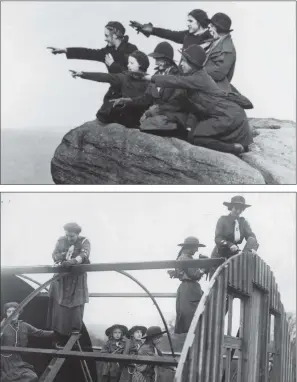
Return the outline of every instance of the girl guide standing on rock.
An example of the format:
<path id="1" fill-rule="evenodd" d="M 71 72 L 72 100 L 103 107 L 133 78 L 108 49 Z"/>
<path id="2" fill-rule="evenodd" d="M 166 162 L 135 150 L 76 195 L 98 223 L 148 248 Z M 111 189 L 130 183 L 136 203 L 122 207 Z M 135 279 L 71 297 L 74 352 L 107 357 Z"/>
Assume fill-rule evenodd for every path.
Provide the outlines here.
<path id="1" fill-rule="evenodd" d="M 17 302 L 9 302 L 4 305 L 4 318 L 1 323 L 1 346 L 27 347 L 29 336 L 32 336 L 42 338 L 54 338 L 55 336 L 54 332 L 38 329 L 27 323 L 19 319 L 19 315 L 17 313 L 2 334 L 2 329 L 6 318 L 10 317 L 19 305 Z M 22 382 L 37 382 L 38 378 L 32 365 L 22 360 L 21 354 L 15 353 L 9 354 L 4 352 L 1 356 L 1 382 L 17 381 Z"/>
<path id="2" fill-rule="evenodd" d="M 142 24 L 136 21 L 130 21 L 130 26 L 143 34 L 147 37 L 152 35 L 166 39 L 174 42 L 183 45 L 183 50 L 187 48 L 191 45 L 199 45 L 204 48 L 208 47 L 212 40 L 212 36 L 208 29 L 209 20 L 207 14 L 203 10 L 195 9 L 188 13 L 187 24 L 187 30 L 181 31 L 174 31 L 162 28 L 154 27 L 152 23 Z"/>
<path id="3" fill-rule="evenodd" d="M 215 150 L 223 152 L 232 153 L 238 155 L 248 150 L 248 146 L 253 142 L 251 131 L 246 114 L 243 108 L 246 102 L 246 98 L 237 93 L 227 93 L 221 89 L 207 73 L 204 67 L 204 63 L 206 59 L 206 53 L 199 45 L 193 45 L 182 52 L 182 60 L 180 65 L 184 75 L 180 76 L 166 75 L 162 75 L 147 76 L 156 86 L 177 89 L 185 89 L 183 102 L 185 110 L 197 116 L 198 122 L 191 129 L 188 140 L 195 145 L 202 146 Z"/>
<path id="4" fill-rule="evenodd" d="M 81 332 L 83 321 L 84 305 L 89 302 L 87 280 L 87 273 L 73 273 L 69 272 L 64 274 L 60 278 L 53 281 L 50 286 L 49 295 L 49 303 L 47 323 L 49 327 L 57 333 L 59 340 L 58 345 L 64 345 L 73 332 Z M 64 226 L 65 236 L 58 239 L 57 243 L 52 256 L 56 266 L 61 266 L 68 270 L 73 266 L 80 264 L 90 264 L 89 258 L 90 254 L 90 242 L 86 237 L 80 236 L 81 228 L 77 223 L 69 223 Z"/>
<path id="5" fill-rule="evenodd" d="M 124 26 L 119 21 L 110 21 L 105 25 L 104 32 L 104 38 L 107 45 L 103 48 L 99 49 L 94 49 L 75 47 L 71 47 L 64 49 L 49 47 L 54 55 L 59 54 L 65 54 L 67 59 L 75 59 L 96 61 L 105 63 L 109 73 L 121 73 L 127 69 L 128 61 L 128 56 L 132 53 L 137 50 L 137 47 L 129 42 L 129 37 L 125 33 L 126 31 Z M 117 92 L 117 90 L 111 86 L 104 97 L 104 101 L 120 96 Z M 104 122 L 105 113 L 101 114 L 99 109 L 96 117 Z"/>
<path id="6" fill-rule="evenodd" d="M 128 56 L 128 72 L 120 73 L 83 72 L 71 71 L 74 78 L 78 77 L 94 81 L 111 84 L 112 88 L 116 90 L 118 98 L 114 97 L 114 99 L 104 99 L 103 104 L 99 111 L 97 116 L 100 122 L 111 123 L 118 123 L 130 128 L 137 128 L 139 125 L 139 121 L 146 107 L 135 107 L 128 104 L 121 103 L 116 100 L 121 99 L 132 98 L 142 96 L 145 92 L 149 83 L 145 78 L 146 72 L 149 66 L 149 60 L 146 54 L 139 51 L 135 51 Z M 100 117 L 104 115 L 103 119 Z"/>
<path id="7" fill-rule="evenodd" d="M 187 135 L 186 126 L 188 119 L 188 113 L 184 111 L 180 99 L 183 92 L 182 90 L 163 87 L 158 88 L 156 85 L 150 82 L 145 93 L 141 96 L 133 98 L 120 99 L 119 102 L 138 108 L 143 108 L 145 111 L 140 120 L 140 130 L 144 132 L 165 136 L 176 137 L 182 139 L 186 139 Z M 174 50 L 171 44 L 165 41 L 160 43 L 155 47 L 154 51 L 148 55 L 156 60 L 155 75 L 180 75 L 179 70 L 174 60 Z"/>
<path id="8" fill-rule="evenodd" d="M 199 281 L 205 273 L 205 270 L 191 268 L 185 269 L 180 268 L 173 270 L 169 270 L 168 273 L 171 278 L 178 278 L 181 282 L 177 292 L 176 303 L 176 314 L 175 333 L 178 334 L 187 333 L 189 329 L 195 312 L 203 293 Z M 193 260 L 193 257 L 200 247 L 205 247 L 205 245 L 200 243 L 196 237 L 187 237 L 182 244 L 178 245 L 182 247 L 177 258 L 178 261 L 187 260 Z"/>

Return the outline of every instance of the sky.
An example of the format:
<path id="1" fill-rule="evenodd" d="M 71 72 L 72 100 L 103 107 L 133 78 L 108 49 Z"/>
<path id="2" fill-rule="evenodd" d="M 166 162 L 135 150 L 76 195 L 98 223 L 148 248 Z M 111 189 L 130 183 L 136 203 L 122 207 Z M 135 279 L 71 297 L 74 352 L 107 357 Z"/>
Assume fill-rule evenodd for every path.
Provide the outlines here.
<path id="1" fill-rule="evenodd" d="M 92 263 L 108 262 L 123 262 L 165 260 L 175 260 L 179 249 L 177 244 L 183 241 L 185 237 L 194 235 L 207 246 L 199 252 L 210 257 L 214 244 L 214 234 L 216 223 L 219 217 L 228 213 L 226 208 L 222 203 L 231 199 L 234 194 L 227 193 L 65 193 L 2 193 L 1 226 L 1 265 L 52 265 L 51 255 L 57 239 L 64 234 L 63 225 L 70 221 L 75 221 L 83 227 L 82 233 L 91 241 L 91 255 L 90 259 Z M 296 198 L 294 194 L 278 193 L 243 193 L 247 203 L 253 205 L 242 215 L 248 220 L 258 239 L 260 246 L 258 253 L 271 268 L 275 275 L 286 311 L 295 312 L 296 296 Z M 105 328 L 116 321 L 129 326 L 136 324 L 163 326 L 156 309 L 149 299 L 91 298 L 90 303 L 86 304 L 84 320 L 87 326 L 98 324 Z M 114 272 L 90 272 L 88 276 L 89 292 L 143 292 L 137 285 L 127 278 Z M 129 271 L 136 277 L 152 292 L 176 293 L 180 281 L 170 279 L 166 270 Z M 175 299 L 162 299 L 157 299 L 167 321 L 175 319 Z M 39 281 L 46 281 L 51 275 L 29 275 Z M 204 279 L 201 283 L 203 289 L 207 288 L 208 283 Z"/>
<path id="2" fill-rule="evenodd" d="M 129 19 L 145 23 L 151 21 L 154 25 L 176 30 L 185 30 L 187 13 L 198 6 L 211 16 L 217 12 L 225 12 L 232 18 L 233 38 L 237 53 L 237 61 L 233 84 L 254 103 L 255 108 L 248 112 L 248 116 L 296 120 L 296 2 L 243 1 L 221 2 L 123 2 L 16 2 L 1 2 L 1 124 L 2 128 L 41 129 L 72 128 L 94 118 L 108 85 L 79 79 L 75 80 L 70 76 L 68 69 L 90 71 L 106 71 L 106 66 L 100 63 L 76 60 L 66 60 L 65 55 L 53 56 L 45 47 L 50 46 L 64 48 L 73 46 L 100 48 L 105 46 L 103 35 L 106 23 L 111 20 L 117 20 L 123 23 L 132 43 L 148 55 L 162 39 L 155 37 L 146 38 L 129 27 Z M 173 43 L 175 50 L 175 58 L 179 60 L 178 50 L 181 46 Z"/>

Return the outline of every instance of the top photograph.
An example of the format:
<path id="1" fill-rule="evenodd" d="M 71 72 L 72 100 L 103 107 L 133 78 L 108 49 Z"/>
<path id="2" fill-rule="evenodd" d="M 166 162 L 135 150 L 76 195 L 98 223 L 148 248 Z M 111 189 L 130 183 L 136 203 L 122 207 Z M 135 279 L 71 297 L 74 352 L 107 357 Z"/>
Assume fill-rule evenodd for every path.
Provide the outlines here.
<path id="1" fill-rule="evenodd" d="M 70 2 L 1 1 L 1 184 L 30 185 L 281 185 L 296 184 L 296 1 L 291 1 L 225 1 L 176 2 L 166 1 L 128 2 L 122 1 Z"/>

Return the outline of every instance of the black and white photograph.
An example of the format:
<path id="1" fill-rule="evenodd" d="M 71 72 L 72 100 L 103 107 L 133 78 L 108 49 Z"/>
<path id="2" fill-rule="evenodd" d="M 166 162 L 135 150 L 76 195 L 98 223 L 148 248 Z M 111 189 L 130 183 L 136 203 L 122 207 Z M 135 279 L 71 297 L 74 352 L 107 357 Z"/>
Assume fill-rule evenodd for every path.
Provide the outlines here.
<path id="1" fill-rule="evenodd" d="M 211 185 L 296 185 L 296 1 L 155 1 L 92 1 L 1 1 L 1 183 L 7 185 Z"/>
<path id="2" fill-rule="evenodd" d="M 204 381 L 247 382 L 296 382 L 296 193 L 35 193 L 1 193 L 1 381 L 110 382 L 200 382 Z"/>

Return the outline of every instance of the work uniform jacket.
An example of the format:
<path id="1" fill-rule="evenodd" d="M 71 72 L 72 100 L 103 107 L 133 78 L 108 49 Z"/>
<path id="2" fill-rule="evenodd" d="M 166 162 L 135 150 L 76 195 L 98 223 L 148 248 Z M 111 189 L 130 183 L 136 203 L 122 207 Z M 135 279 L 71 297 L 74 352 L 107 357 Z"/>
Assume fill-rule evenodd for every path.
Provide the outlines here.
<path id="1" fill-rule="evenodd" d="M 203 294 L 203 292 L 199 283 L 199 280 L 203 277 L 204 273 L 199 269 L 192 268 L 184 269 L 176 269 L 174 277 L 179 279 L 181 282 L 177 292 L 176 303 L 176 314 L 175 333 L 179 334 L 183 333 L 187 333 L 189 329 L 198 304 Z M 189 260 L 193 260 L 193 257 L 188 254 L 181 252 L 177 259 L 178 261 Z"/>
<path id="2" fill-rule="evenodd" d="M 209 74 L 222 90 L 228 92 L 232 90 L 230 84 L 232 80 L 234 74 L 236 61 L 236 51 L 230 34 L 226 34 L 218 39 L 213 41 L 209 48 L 207 52 L 205 64 L 205 71 Z"/>
<path id="3" fill-rule="evenodd" d="M 87 272 L 81 273 L 65 273 L 60 279 L 52 281 L 50 288 L 49 297 L 54 299 L 61 305 L 70 308 L 72 308 L 89 302 L 87 280 Z M 81 256 L 83 260 L 82 264 L 89 264 L 90 248 L 90 243 L 86 237 L 78 236 L 76 243 L 72 246 L 65 236 L 60 238 L 59 238 L 52 256 L 55 262 L 60 262 L 80 256 Z"/>
<path id="4" fill-rule="evenodd" d="M 136 367 L 135 373 L 134 373 L 132 378 L 132 382 L 155 382 L 157 379 L 157 367 L 153 365 L 143 365 L 137 364 Z M 147 343 L 145 342 L 140 348 L 138 352 L 138 355 L 143 356 L 158 356 L 156 355 L 162 356 L 162 355 L 161 351 L 156 348 L 152 343 Z"/>
<path id="5" fill-rule="evenodd" d="M 120 96 L 115 98 L 135 98 L 144 95 L 149 83 L 150 82 L 144 79 L 144 74 L 139 72 L 128 72 L 115 74 L 95 72 L 83 72 L 82 78 L 91 80 L 93 81 L 110 83 L 112 87 Z M 146 109 L 146 105 L 130 105 L 128 104 L 124 107 L 114 107 L 112 102 L 105 99 L 103 104 L 98 113 L 102 116 L 104 115 L 104 120 L 109 123 L 118 123 L 130 128 L 135 128 L 139 126 L 139 120 Z"/>
<path id="6" fill-rule="evenodd" d="M 102 348 L 101 353 L 116 354 L 123 354 L 124 349 L 125 347 L 125 342 L 123 339 L 117 340 L 113 338 L 107 341 Z M 105 376 L 115 377 L 120 375 L 122 368 L 118 363 L 114 362 L 104 362 L 102 365 L 102 375 Z"/>
<path id="7" fill-rule="evenodd" d="M 76 59 L 96 61 L 100 62 L 105 63 L 105 55 L 111 54 L 114 60 L 114 61 L 111 65 L 107 67 L 109 73 L 121 73 L 127 70 L 128 60 L 129 55 L 137 50 L 137 47 L 129 42 L 129 37 L 125 35 L 120 45 L 116 48 L 113 46 L 107 46 L 103 48 L 99 49 L 93 49 L 74 47 L 67 48 L 66 55 L 67 59 Z M 111 86 L 107 92 L 104 97 L 104 102 L 111 99 L 120 97 L 119 89 L 115 89 Z M 105 120 L 106 116 L 104 113 L 101 115 L 99 110 L 96 115 L 98 119 L 104 122 L 108 122 Z"/>
<path id="8" fill-rule="evenodd" d="M 178 130 L 182 132 L 186 128 L 188 117 L 188 113 L 183 111 L 183 108 L 180 102 L 181 98 L 183 97 L 185 92 L 180 89 L 176 89 L 164 86 L 159 87 L 152 83 L 150 83 L 144 95 L 133 99 L 131 104 L 139 107 L 141 106 L 148 109 L 141 119 L 140 129 L 145 131 L 154 130 L 167 131 Z M 163 76 L 172 75 L 176 76 L 180 74 L 177 65 L 173 65 L 166 69 L 164 74 L 158 71 L 154 75 Z"/>
<path id="9" fill-rule="evenodd" d="M 208 74 L 205 69 L 200 69 L 189 74 L 180 76 L 164 75 L 154 75 L 151 80 L 157 86 L 176 89 L 185 89 L 183 101 L 180 101 L 181 107 L 188 111 L 198 115 L 203 115 L 204 119 L 198 123 L 192 133 L 194 137 L 210 137 L 229 143 L 239 143 L 246 147 L 252 143 L 252 135 L 245 111 L 239 104 L 229 99 L 229 94 L 222 90 Z M 236 99 L 236 94 L 232 96 Z"/>
<path id="10" fill-rule="evenodd" d="M 32 365 L 22 360 L 21 354 L 17 353 L 8 354 L 4 352 L 1 356 L 1 381 L 4 382 L 12 381 L 27 382 L 34 382 L 38 380 L 37 376 Z M 53 338 L 55 332 L 38 329 L 23 321 L 19 320 L 17 322 L 13 322 L 5 329 L 1 338 L 1 346 L 27 347 L 28 339 L 31 336 L 43 338 Z M 1 332 L 5 321 L 4 319 L 1 323 Z"/>

